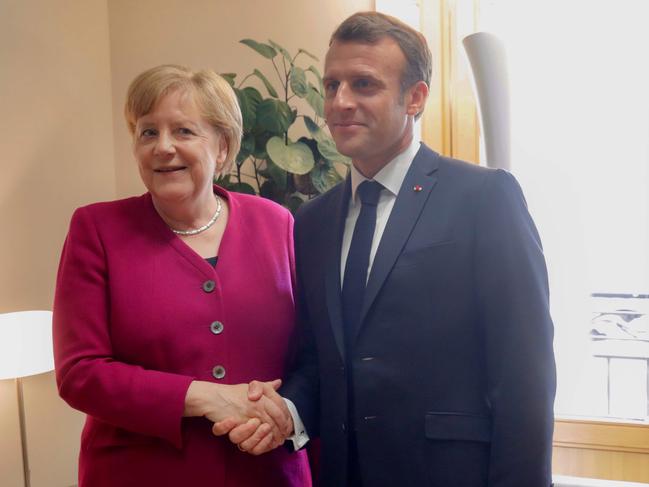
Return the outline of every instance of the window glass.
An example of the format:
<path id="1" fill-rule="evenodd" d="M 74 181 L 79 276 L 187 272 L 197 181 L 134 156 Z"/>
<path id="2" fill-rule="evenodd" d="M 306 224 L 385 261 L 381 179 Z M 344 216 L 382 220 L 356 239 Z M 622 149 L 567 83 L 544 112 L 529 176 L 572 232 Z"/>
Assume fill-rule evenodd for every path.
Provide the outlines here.
<path id="1" fill-rule="evenodd" d="M 552 312 L 556 331 L 555 346 L 558 369 L 557 414 L 649 420 L 649 268 L 648 264 L 649 186 L 649 33 L 649 2 L 642 0 L 617 0 L 613 3 L 587 0 L 483 0 L 480 7 L 480 28 L 494 33 L 505 42 L 509 62 L 512 116 L 512 171 L 522 184 L 531 212 L 541 233 L 550 275 Z"/>

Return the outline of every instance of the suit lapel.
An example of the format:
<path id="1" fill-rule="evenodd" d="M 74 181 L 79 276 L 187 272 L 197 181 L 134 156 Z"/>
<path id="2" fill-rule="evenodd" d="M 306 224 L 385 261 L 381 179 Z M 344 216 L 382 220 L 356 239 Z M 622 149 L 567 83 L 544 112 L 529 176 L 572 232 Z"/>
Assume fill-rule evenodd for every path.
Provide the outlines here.
<path id="1" fill-rule="evenodd" d="M 359 323 L 358 333 L 367 314 L 415 226 L 437 180 L 435 172 L 439 164 L 438 155 L 422 144 L 411 165 L 402 184 L 376 253 L 368 281 Z"/>
<path id="2" fill-rule="evenodd" d="M 338 194 L 332 197 L 332 209 L 325 214 L 334 216 L 334 230 L 330 236 L 326 248 L 330 250 L 326 262 L 325 288 L 326 292 L 326 302 L 329 318 L 336 343 L 343 362 L 345 361 L 345 352 L 341 294 L 341 276 L 340 272 L 342 239 L 345 226 L 351 190 L 351 182 L 349 176 L 339 188 Z"/>

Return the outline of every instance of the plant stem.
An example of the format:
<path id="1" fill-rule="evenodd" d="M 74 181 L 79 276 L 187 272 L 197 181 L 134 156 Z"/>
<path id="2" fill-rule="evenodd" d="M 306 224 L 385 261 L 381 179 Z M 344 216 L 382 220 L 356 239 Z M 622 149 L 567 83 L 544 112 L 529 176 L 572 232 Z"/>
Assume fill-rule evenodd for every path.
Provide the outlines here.
<path id="1" fill-rule="evenodd" d="M 251 73 L 242 79 L 237 88 L 241 88 L 241 87 L 246 80 L 250 77 L 253 76 L 253 73 Z"/>
<path id="2" fill-rule="evenodd" d="M 261 188 L 261 184 L 260 182 L 258 168 L 257 163 L 257 159 L 253 157 L 252 160 L 253 165 L 255 173 L 254 175 L 258 188 L 258 193 L 260 192 Z"/>
<path id="3" fill-rule="evenodd" d="M 277 74 L 281 84 L 284 89 L 286 88 L 285 85 L 284 81 L 275 62 L 274 57 L 271 61 Z"/>
<path id="4" fill-rule="evenodd" d="M 285 102 L 287 101 L 288 97 L 288 93 L 289 79 L 291 71 L 293 67 L 292 63 L 290 67 L 287 71 L 286 60 L 283 56 L 282 61 L 284 70 L 284 74 L 286 82 L 284 85 L 285 98 Z"/>
<path id="5" fill-rule="evenodd" d="M 285 72 L 286 82 L 284 86 L 285 101 L 287 104 L 289 99 L 288 97 L 288 93 L 289 79 L 290 73 L 293 67 L 293 64 L 287 72 L 286 66 L 286 62 L 285 58 L 282 57 L 283 66 Z M 284 134 L 284 141 L 285 145 L 288 145 L 288 128 Z M 289 173 L 287 171 L 287 178 Z"/>

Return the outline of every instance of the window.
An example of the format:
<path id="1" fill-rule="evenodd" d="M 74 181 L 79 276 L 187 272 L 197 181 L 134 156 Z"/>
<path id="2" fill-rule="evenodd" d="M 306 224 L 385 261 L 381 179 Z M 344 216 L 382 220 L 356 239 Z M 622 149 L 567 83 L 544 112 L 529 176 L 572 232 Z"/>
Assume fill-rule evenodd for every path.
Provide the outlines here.
<path id="1" fill-rule="evenodd" d="M 435 73 L 431 94 L 432 104 L 424 115 L 424 139 L 443 153 L 467 160 L 478 160 L 479 142 L 468 66 L 459 41 L 476 30 L 492 31 L 503 40 L 508 54 L 512 110 L 512 170 L 522 185 L 543 240 L 550 275 L 552 311 L 556 329 L 555 344 L 559 378 L 556 411 L 559 416 L 584 416 L 649 421 L 649 266 L 646 254 L 649 249 L 649 74 L 643 50 L 649 43 L 649 31 L 644 24 L 649 16 L 649 4 L 642 0 L 619 0 L 615 2 L 594 2 L 587 0 L 438 0 L 399 2 L 384 0 L 377 2 L 377 9 L 397 16 L 414 26 L 418 16 L 433 48 Z"/>
<path id="2" fill-rule="evenodd" d="M 649 36 L 645 24 L 649 16 L 649 4 L 644 0 L 621 0 L 605 2 L 578 0 L 418 0 L 422 31 L 427 36 L 433 53 L 434 73 L 431 94 L 423 120 L 423 140 L 443 154 L 477 162 L 480 142 L 468 68 L 461 44 L 462 37 L 479 30 L 489 30 L 503 39 L 508 50 L 512 104 L 512 169 L 524 188 L 531 211 L 542 234 L 550 274 L 559 381 L 554 438 L 553 473 L 605 479 L 649 482 L 648 420 L 647 321 L 649 314 L 649 269 L 644 251 L 647 247 L 649 181 L 647 177 L 649 145 L 649 68 L 644 68 Z M 389 4 L 395 0 L 383 0 L 376 5 Z"/>
<path id="3" fill-rule="evenodd" d="M 556 329 L 555 345 L 559 377 L 556 411 L 559 415 L 591 416 L 649 421 L 649 295 L 649 270 L 647 256 L 649 249 L 649 67 L 645 61 L 649 37 L 646 21 L 649 16 L 649 4 L 639 0 L 619 0 L 608 2 L 546 0 L 542 2 L 532 1 L 484 0 L 481 4 L 481 28 L 495 33 L 504 40 L 509 58 L 512 110 L 512 171 L 521 182 L 544 243 L 551 284 L 552 312 Z"/>

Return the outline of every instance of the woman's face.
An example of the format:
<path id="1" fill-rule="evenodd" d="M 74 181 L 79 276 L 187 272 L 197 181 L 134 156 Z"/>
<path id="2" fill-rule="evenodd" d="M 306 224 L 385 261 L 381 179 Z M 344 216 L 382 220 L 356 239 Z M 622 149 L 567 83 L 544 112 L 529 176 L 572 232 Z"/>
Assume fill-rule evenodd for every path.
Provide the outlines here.
<path id="1" fill-rule="evenodd" d="M 222 165 L 227 155 L 227 142 L 202 116 L 192 96 L 181 90 L 176 90 L 161 98 L 151 112 L 139 118 L 136 123 L 134 138 L 134 153 L 142 180 L 153 197 L 160 202 L 177 203 L 186 202 L 193 203 L 200 202 L 202 198 L 211 198 L 213 177 L 216 169 Z"/>

